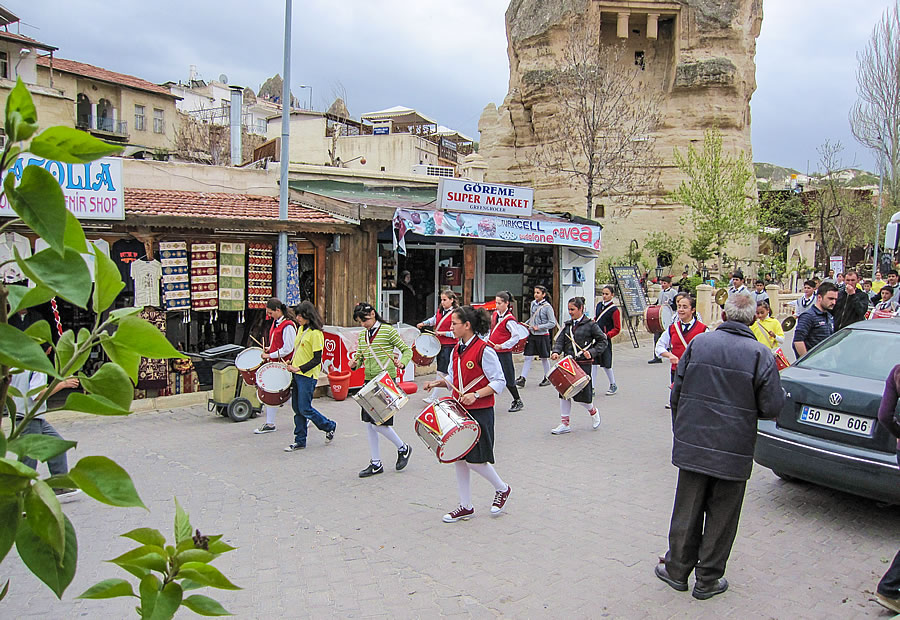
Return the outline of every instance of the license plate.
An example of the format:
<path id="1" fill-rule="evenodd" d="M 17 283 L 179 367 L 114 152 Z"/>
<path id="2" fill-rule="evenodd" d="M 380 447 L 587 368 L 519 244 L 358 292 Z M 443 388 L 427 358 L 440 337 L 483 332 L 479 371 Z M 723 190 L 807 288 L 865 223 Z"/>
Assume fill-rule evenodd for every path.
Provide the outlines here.
<path id="1" fill-rule="evenodd" d="M 836 412 L 805 405 L 801 409 L 798 421 L 808 424 L 841 431 L 862 436 L 871 436 L 876 420 L 840 412 Z"/>

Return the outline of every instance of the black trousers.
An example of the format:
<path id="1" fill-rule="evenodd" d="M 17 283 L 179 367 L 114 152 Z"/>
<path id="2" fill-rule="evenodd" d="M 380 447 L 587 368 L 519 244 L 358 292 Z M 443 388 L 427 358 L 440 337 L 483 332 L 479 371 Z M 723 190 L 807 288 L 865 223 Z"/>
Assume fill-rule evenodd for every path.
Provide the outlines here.
<path id="1" fill-rule="evenodd" d="M 698 581 L 713 581 L 723 576 L 736 534 L 745 490 L 746 482 L 725 480 L 680 468 L 669 532 L 669 549 L 666 555 L 666 568 L 672 579 L 685 582 L 693 570 Z"/>
<path id="2" fill-rule="evenodd" d="M 896 598 L 900 597 L 900 551 L 898 551 L 891 565 L 880 581 L 878 585 L 877 591 L 881 594 L 890 598 Z M 900 450 L 897 454 L 898 465 L 900 465 Z"/>
<path id="3" fill-rule="evenodd" d="M 520 397 L 517 386 L 515 384 L 515 369 L 511 352 L 498 352 L 498 356 L 504 376 L 506 382 L 506 386 L 514 400 L 519 400 Z"/>

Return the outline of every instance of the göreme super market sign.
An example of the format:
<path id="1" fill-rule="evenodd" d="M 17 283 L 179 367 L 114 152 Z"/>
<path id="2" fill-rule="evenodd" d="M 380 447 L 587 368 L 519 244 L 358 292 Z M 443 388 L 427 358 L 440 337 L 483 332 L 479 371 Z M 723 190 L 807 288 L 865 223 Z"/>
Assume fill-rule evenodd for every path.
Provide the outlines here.
<path id="1" fill-rule="evenodd" d="M 67 209 L 80 220 L 96 219 L 105 220 L 125 220 L 123 196 L 122 171 L 122 159 L 107 157 L 86 164 L 68 164 L 53 160 L 42 159 L 29 155 L 21 155 L 7 173 L 15 175 L 17 181 L 21 181 L 24 168 L 31 165 L 39 166 L 50 172 L 58 182 L 63 192 Z M 0 217 L 16 217 L 15 213 L 4 198 L 0 202 Z"/>
<path id="2" fill-rule="evenodd" d="M 440 206 L 441 210 L 527 217 L 532 215 L 534 194 L 533 189 L 529 188 L 488 183 L 480 183 L 470 180 L 450 178 L 441 178 L 439 185 Z"/>

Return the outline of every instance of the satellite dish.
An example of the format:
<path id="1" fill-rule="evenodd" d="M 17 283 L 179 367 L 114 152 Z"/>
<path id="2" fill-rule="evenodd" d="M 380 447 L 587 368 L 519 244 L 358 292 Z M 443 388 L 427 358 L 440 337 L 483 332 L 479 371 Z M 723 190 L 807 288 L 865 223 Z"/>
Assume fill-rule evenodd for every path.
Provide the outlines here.
<path id="1" fill-rule="evenodd" d="M 227 75 L 223 73 L 224 74 L 220 74 L 219 79 L 219 81 L 223 84 L 227 85 L 228 83 L 228 79 Z"/>

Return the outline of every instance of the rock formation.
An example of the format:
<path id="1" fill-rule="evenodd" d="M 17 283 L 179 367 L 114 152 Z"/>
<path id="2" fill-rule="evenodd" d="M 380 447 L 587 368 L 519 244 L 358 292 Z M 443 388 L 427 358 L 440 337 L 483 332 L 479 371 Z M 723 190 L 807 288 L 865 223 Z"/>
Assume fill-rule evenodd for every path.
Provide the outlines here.
<path id="1" fill-rule="evenodd" d="M 686 207 L 669 203 L 665 196 L 681 181 L 681 172 L 672 164 L 674 147 L 684 151 L 692 143 L 702 146 L 703 130 L 718 125 L 726 150 L 751 152 L 749 100 L 755 89 L 755 49 L 762 18 L 762 0 L 511 0 L 506 15 L 510 77 L 508 94 L 499 108 L 492 103 L 484 109 L 479 123 L 480 153 L 487 161 L 486 181 L 532 186 L 536 189 L 535 205 L 539 210 L 585 215 L 584 189 L 564 178 L 552 176 L 530 164 L 535 143 L 541 136 L 542 119 L 550 117 L 558 106 L 542 78 L 565 46 L 571 20 L 587 20 L 600 25 L 601 43 L 623 42 L 642 69 L 640 80 L 663 95 L 662 120 L 655 133 L 657 157 L 661 160 L 659 190 L 633 207 L 626 217 L 616 220 L 597 211 L 597 218 L 604 226 L 604 255 L 624 255 L 632 238 L 641 240 L 648 231 L 677 229 Z"/>

